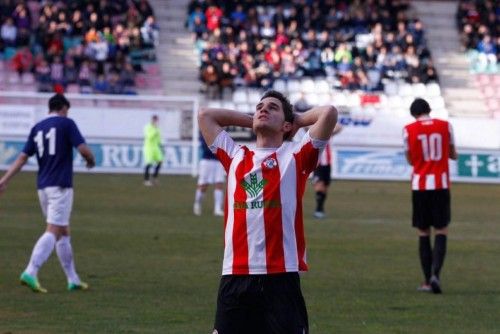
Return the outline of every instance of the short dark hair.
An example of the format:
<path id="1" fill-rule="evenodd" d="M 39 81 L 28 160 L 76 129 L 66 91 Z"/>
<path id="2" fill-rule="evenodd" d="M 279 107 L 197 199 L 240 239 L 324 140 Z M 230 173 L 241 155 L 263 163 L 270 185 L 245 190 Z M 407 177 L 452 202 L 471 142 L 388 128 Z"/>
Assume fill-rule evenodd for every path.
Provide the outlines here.
<path id="1" fill-rule="evenodd" d="M 417 117 L 421 115 L 428 114 L 432 111 L 431 110 L 429 103 L 425 100 L 421 98 L 416 98 L 412 103 L 410 107 L 410 112 L 413 117 Z"/>
<path id="2" fill-rule="evenodd" d="M 70 106 L 70 102 L 65 98 L 63 94 L 56 94 L 50 98 L 48 103 L 49 111 L 59 111 L 66 106 L 69 110 Z"/>
<path id="3" fill-rule="evenodd" d="M 292 105 L 286 96 L 280 92 L 275 90 L 269 90 L 264 93 L 264 94 L 260 100 L 261 101 L 266 98 L 270 97 L 278 99 L 281 103 L 282 105 L 285 118 L 285 121 L 292 123 L 294 118 L 293 111 L 293 107 Z"/>

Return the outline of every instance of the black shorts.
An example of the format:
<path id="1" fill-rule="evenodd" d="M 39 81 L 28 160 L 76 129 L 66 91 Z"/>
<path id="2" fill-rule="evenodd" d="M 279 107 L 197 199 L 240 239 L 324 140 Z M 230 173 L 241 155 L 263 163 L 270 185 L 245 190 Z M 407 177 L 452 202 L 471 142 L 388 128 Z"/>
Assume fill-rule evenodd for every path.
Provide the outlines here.
<path id="1" fill-rule="evenodd" d="M 221 278 L 217 302 L 217 308 L 213 333 L 225 334 L 308 334 L 308 317 L 304 299 L 301 292 L 299 273 L 284 273 L 282 274 L 258 275 L 226 275 Z"/>
<path id="2" fill-rule="evenodd" d="M 443 189 L 441 190 L 412 191 L 413 215 L 413 227 L 420 229 L 427 229 L 432 226 L 435 228 L 440 229 L 446 227 L 450 222 L 451 217 L 450 202 L 450 193 L 448 189 Z"/>
<path id="3" fill-rule="evenodd" d="M 313 178 L 313 182 L 315 183 L 321 181 L 327 186 L 330 184 L 331 180 L 331 166 L 329 165 L 319 165 L 314 171 Z"/>

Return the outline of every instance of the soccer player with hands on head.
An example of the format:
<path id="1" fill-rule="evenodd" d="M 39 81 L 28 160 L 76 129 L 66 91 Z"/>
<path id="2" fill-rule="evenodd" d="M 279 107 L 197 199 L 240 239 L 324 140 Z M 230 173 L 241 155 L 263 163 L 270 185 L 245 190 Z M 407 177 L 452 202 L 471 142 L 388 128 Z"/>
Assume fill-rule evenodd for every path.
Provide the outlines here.
<path id="1" fill-rule="evenodd" d="M 73 201 L 73 148 L 77 149 L 86 162 L 87 169 L 95 166 L 95 158 L 74 121 L 67 117 L 70 103 L 62 94 L 56 94 L 49 99 L 49 113 L 47 117 L 39 122 L 32 128 L 27 141 L 21 153 L 0 180 L 0 195 L 5 191 L 9 182 L 22 168 L 31 156 L 36 155 L 38 166 L 37 184 L 39 201 L 47 224 L 45 231 L 35 244 L 28 265 L 20 277 L 21 284 L 29 286 L 34 292 L 46 293 L 48 291 L 39 284 L 37 273 L 41 267 L 49 257 L 55 248 L 62 267 L 67 277 L 68 290 L 87 290 L 89 285 L 80 280 L 75 268 L 72 246 L 70 240 L 70 230 L 69 225 Z"/>
<path id="2" fill-rule="evenodd" d="M 308 175 L 316 168 L 319 155 L 328 142 L 337 121 L 337 110 L 332 106 L 315 107 L 301 114 L 294 114 L 290 103 L 286 97 L 277 91 L 267 91 L 257 105 L 253 116 L 230 110 L 211 108 L 201 108 L 198 118 L 201 131 L 207 144 L 225 168 L 227 175 L 224 259 L 218 297 L 214 333 L 222 334 L 235 333 L 308 333 L 308 316 L 300 285 L 299 271 L 308 271 L 302 209 L 302 200 Z M 256 143 L 250 147 L 238 145 L 222 127 L 237 126 L 252 128 L 256 136 Z M 300 141 L 295 142 L 289 141 L 300 127 L 311 126 Z"/>

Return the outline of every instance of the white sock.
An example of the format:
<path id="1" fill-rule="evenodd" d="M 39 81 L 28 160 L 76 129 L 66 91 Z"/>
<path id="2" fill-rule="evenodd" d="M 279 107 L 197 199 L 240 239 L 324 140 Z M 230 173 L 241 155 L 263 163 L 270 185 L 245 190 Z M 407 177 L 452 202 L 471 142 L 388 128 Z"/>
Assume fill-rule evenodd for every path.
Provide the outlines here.
<path id="1" fill-rule="evenodd" d="M 56 242 L 56 238 L 54 234 L 49 232 L 45 232 L 38 240 L 35 245 L 33 249 L 29 263 L 25 270 L 29 275 L 36 277 L 40 267 L 44 264 L 51 254 L 54 248 Z"/>
<path id="2" fill-rule="evenodd" d="M 222 206 L 223 198 L 223 190 L 219 189 L 215 189 L 214 192 L 214 210 L 217 211 L 222 211 L 222 210 L 223 204 Z"/>
<path id="3" fill-rule="evenodd" d="M 80 284 L 80 278 L 76 272 L 75 267 L 72 248 L 70 241 L 70 236 L 62 236 L 56 244 L 56 251 L 61 265 L 67 277 L 68 282 L 71 283 Z"/>
<path id="4" fill-rule="evenodd" d="M 199 189 L 196 190 L 195 199 L 195 203 L 201 204 L 203 200 L 205 193 L 203 192 Z"/>

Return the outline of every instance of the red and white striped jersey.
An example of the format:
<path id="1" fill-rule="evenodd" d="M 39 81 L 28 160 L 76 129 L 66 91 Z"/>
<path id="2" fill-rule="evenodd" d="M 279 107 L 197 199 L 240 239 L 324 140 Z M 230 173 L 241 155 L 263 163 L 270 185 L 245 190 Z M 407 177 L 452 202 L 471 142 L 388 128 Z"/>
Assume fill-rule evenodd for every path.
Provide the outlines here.
<path id="1" fill-rule="evenodd" d="M 310 173 L 315 169 L 320 151 L 326 146 L 327 141 L 311 139 L 308 131 L 300 142 L 285 142 L 278 148 L 253 148 L 237 145 L 226 132 L 222 131 L 210 147 L 221 162 L 227 173 L 227 184 L 225 214 L 225 245 L 222 275 L 266 274 L 304 271 L 308 269 L 306 262 L 306 249 L 303 223 L 302 202 L 306 181 Z"/>
<path id="2" fill-rule="evenodd" d="M 318 166 L 327 166 L 331 165 L 332 161 L 332 155 L 330 142 L 328 141 L 326 146 L 325 147 L 322 151 L 319 157 Z"/>
<path id="3" fill-rule="evenodd" d="M 413 166 L 412 181 L 412 190 L 431 190 L 448 189 L 450 184 L 449 177 L 449 166 L 448 161 L 450 152 L 449 150 L 450 144 L 454 144 L 453 131 L 451 124 L 446 121 L 422 116 L 412 123 L 405 126 L 403 133 L 405 149 L 409 154 Z"/>

